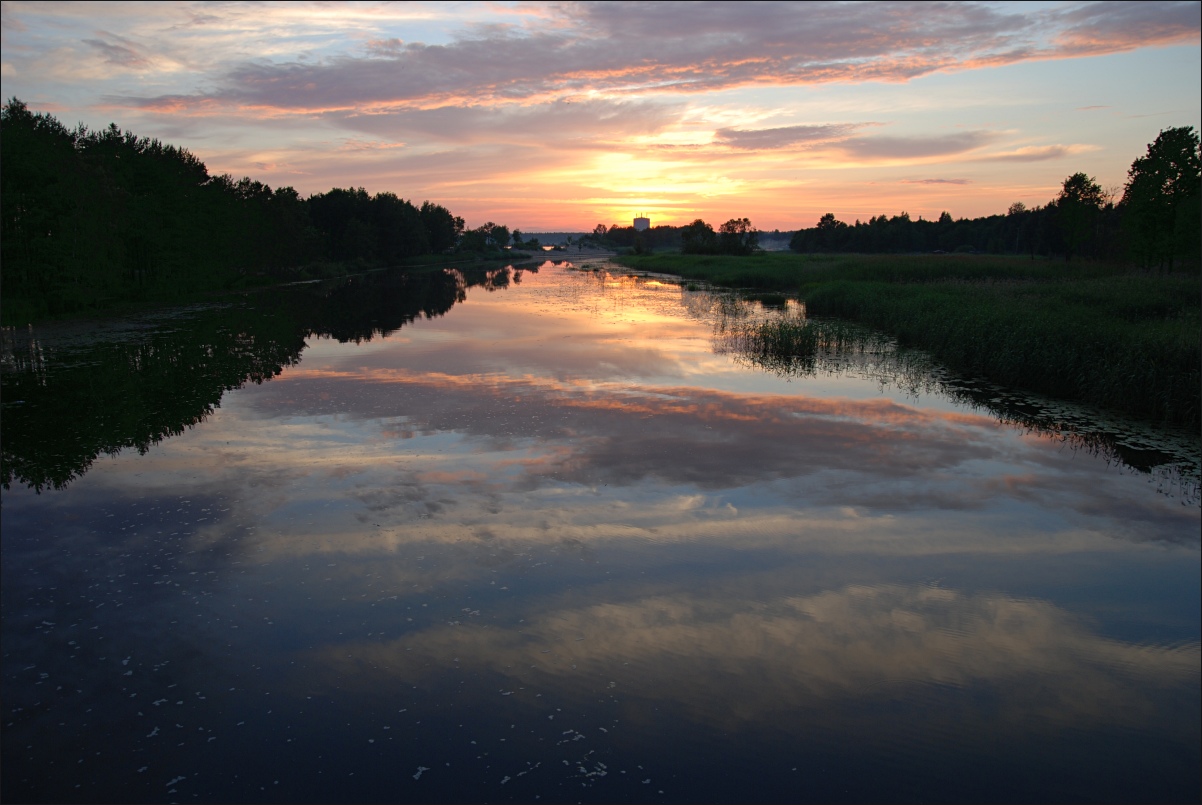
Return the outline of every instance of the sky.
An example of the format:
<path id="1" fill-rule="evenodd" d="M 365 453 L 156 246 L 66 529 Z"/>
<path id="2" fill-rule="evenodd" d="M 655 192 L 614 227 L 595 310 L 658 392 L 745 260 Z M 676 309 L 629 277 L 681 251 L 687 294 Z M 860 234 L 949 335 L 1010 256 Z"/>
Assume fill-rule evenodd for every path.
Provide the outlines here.
<path id="1" fill-rule="evenodd" d="M 457 3 L 2 3 L 2 92 L 71 126 L 118 127 L 190 149 L 216 174 L 228 173 L 311 194 L 353 186 L 443 204 L 473 227 L 492 220 L 528 232 L 589 229 L 647 214 L 653 225 L 747 217 L 761 230 L 808 228 L 827 211 L 848 222 L 880 215 L 973 217 L 1004 212 L 1011 203 L 1046 204 L 1067 176 L 1082 171 L 1119 194 L 1131 163 L 1165 127 L 1202 125 L 1202 3 L 1144 2 L 926 3 Z"/>

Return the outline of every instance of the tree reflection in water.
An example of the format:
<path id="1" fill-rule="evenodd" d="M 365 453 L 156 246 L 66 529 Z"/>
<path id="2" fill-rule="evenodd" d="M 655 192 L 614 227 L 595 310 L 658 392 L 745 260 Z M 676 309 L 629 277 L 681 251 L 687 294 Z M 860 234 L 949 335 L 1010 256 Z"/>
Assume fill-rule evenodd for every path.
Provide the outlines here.
<path id="1" fill-rule="evenodd" d="M 3 330 L 2 482 L 7 490 L 15 480 L 39 491 L 60 488 L 86 473 L 97 457 L 132 448 L 144 454 L 150 447 L 199 423 L 212 414 L 227 391 L 269 380 L 297 363 L 310 335 L 358 343 L 393 333 L 418 318 L 436 318 L 464 299 L 468 287 L 503 289 L 522 275 L 508 267 L 489 270 L 383 271 L 335 280 L 286 286 L 224 302 L 149 314 L 132 320 L 52 325 L 23 333 L 11 327 Z"/>

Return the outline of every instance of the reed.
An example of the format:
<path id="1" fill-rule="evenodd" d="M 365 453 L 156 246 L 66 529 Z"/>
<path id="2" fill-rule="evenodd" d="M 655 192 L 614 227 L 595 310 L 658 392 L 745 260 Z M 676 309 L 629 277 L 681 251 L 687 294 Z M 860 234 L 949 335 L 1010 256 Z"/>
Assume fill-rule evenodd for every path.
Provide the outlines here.
<path id="1" fill-rule="evenodd" d="M 1154 275 L 1105 264 L 1074 265 L 1003 257 L 808 255 L 781 255 L 741 259 L 663 255 L 621 261 L 624 265 L 683 276 L 725 286 L 790 292 L 801 298 L 811 316 L 843 318 L 878 328 L 905 345 L 923 348 L 954 369 L 984 377 L 993 382 L 1115 410 L 1150 421 L 1198 426 L 1202 393 L 1202 287 L 1196 274 Z M 766 323 L 762 348 L 781 356 L 797 354 L 811 334 L 776 332 Z"/>
<path id="2" fill-rule="evenodd" d="M 1177 308 L 1169 293 L 1150 293 L 1146 285 L 1127 277 L 1075 282 L 1049 282 L 1031 286 L 950 284 L 913 285 L 873 282 L 834 282 L 814 286 L 804 291 L 807 308 L 812 314 L 846 317 L 889 332 L 903 344 L 921 347 L 956 369 L 983 375 L 992 381 L 1124 412 L 1147 420 L 1196 425 L 1199 421 L 1200 366 L 1202 362 L 1197 305 L 1191 313 Z"/>

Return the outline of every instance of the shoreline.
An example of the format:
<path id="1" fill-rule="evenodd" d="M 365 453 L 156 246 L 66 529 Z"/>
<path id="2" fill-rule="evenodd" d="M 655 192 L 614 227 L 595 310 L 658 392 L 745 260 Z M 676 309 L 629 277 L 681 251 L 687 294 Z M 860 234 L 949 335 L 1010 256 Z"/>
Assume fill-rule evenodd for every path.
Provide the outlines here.
<path id="1" fill-rule="evenodd" d="M 989 382 L 1118 413 L 1150 423 L 1196 428 L 1200 422 L 1201 306 L 1198 302 L 1201 279 L 1197 274 L 1154 275 L 1101 264 L 1036 263 L 997 257 L 976 257 L 952 262 L 926 256 L 790 255 L 727 258 L 666 254 L 617 257 L 616 262 L 625 267 L 671 274 L 724 287 L 783 293 L 803 301 L 810 314 L 848 319 L 883 331 L 905 346 L 921 348 L 955 371 L 980 376 Z"/>

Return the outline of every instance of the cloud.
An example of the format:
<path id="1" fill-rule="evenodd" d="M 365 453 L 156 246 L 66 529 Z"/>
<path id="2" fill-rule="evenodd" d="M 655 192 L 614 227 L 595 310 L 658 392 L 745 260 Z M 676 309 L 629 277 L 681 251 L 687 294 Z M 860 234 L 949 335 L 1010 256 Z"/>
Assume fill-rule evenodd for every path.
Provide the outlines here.
<path id="1" fill-rule="evenodd" d="M 937 178 L 930 178 L 926 179 L 906 179 L 900 180 L 900 183 L 905 184 L 930 185 L 965 185 L 973 183 L 970 179 L 956 178 L 951 179 Z"/>
<path id="2" fill-rule="evenodd" d="M 1056 45 L 1073 55 L 1079 55 L 1117 52 L 1138 47 L 1195 44 L 1199 41 L 1199 32 L 1202 27 L 1202 6 L 1195 2 L 1150 2 L 1143 0 L 1139 2 L 1095 2 L 1053 14 L 1051 18 L 1065 25 L 1055 36 Z"/>
<path id="3" fill-rule="evenodd" d="M 373 56 L 382 57 L 394 57 L 398 54 L 403 52 L 404 48 L 404 41 L 398 38 L 391 38 L 389 39 L 369 41 L 365 46 L 368 53 Z"/>
<path id="4" fill-rule="evenodd" d="M 449 434 L 472 442 L 475 468 L 489 463 L 478 457 L 490 453 L 497 463 L 485 471 L 496 490 L 522 494 L 571 486 L 583 489 L 606 487 L 627 496 L 666 485 L 717 495 L 769 485 L 791 490 L 789 499 L 829 506 L 842 504 L 882 511 L 987 508 L 1009 499 L 1072 512 L 1079 523 L 1107 523 L 1108 535 L 1134 539 L 1173 540 L 1181 524 L 1176 510 L 1166 513 L 1158 500 L 1138 501 L 1123 493 L 1115 496 L 1122 515 L 1080 505 L 1095 498 L 1080 491 L 1110 482 L 1104 462 L 1064 470 L 1060 438 L 1035 441 L 1022 465 L 1029 468 L 1044 456 L 1050 461 L 1030 478 L 999 485 L 971 470 L 974 465 L 1002 460 L 1010 429 L 990 415 L 928 411 L 886 398 L 854 400 L 691 387 L 692 373 L 715 371 L 714 342 L 697 340 L 693 323 L 635 317 L 613 330 L 587 316 L 559 322 L 560 338 L 546 340 L 540 319 L 490 305 L 472 310 L 481 332 L 505 332 L 505 351 L 498 353 L 491 341 L 460 337 L 407 353 L 401 366 L 393 349 L 355 357 L 351 363 L 294 369 L 254 393 L 253 410 L 287 420 L 336 415 L 344 422 L 387 422 L 386 430 L 424 435 Z M 593 284 L 599 279 L 568 274 L 565 283 Z M 689 342 L 692 351 L 683 354 L 660 344 Z M 628 387 L 631 377 L 641 378 L 638 391 Z"/>
<path id="5" fill-rule="evenodd" d="M 533 679 L 563 699 L 581 694 L 579 679 L 616 679 L 622 697 L 676 710 L 689 721 L 709 729 L 732 730 L 769 723 L 784 734 L 813 728 L 866 735 L 849 713 L 867 699 L 888 701 L 890 707 L 922 707 L 924 721 L 937 721 L 959 743 L 996 741 L 997 735 L 1023 735 L 1108 725 L 1147 727 L 1195 682 L 1199 661 L 1198 644 L 1140 646 L 1099 635 L 1066 610 L 1044 601 L 928 587 L 887 584 L 850 586 L 803 595 L 764 595 L 751 600 L 728 595 L 656 594 L 649 589 L 628 589 L 605 603 L 526 613 L 522 630 L 439 624 L 392 639 L 355 638 L 317 647 L 306 655 L 307 664 L 320 670 L 323 688 L 342 690 L 351 678 L 360 690 L 389 689 L 398 676 L 413 685 L 442 669 L 448 656 L 476 672 L 504 673 L 504 688 L 523 689 Z M 960 698 L 953 703 L 922 695 L 917 703 L 898 705 L 926 685 L 974 690 L 985 704 L 966 720 Z M 755 684 L 740 687 L 736 704 L 728 694 L 730 679 L 755 679 Z M 540 707 L 536 696 L 513 697 L 518 706 Z M 769 573 L 758 579 L 772 588 Z"/>
<path id="6" fill-rule="evenodd" d="M 1065 145 L 1057 144 L 1044 146 L 1027 146 L 1006 152 L 988 155 L 980 158 L 984 161 L 1013 162 L 1037 162 L 1051 160 L 1074 155 L 1085 152 L 1096 150 L 1096 146 L 1077 144 Z"/>
<path id="7" fill-rule="evenodd" d="M 339 150 L 343 151 L 362 152 L 389 151 L 406 147 L 405 143 L 397 142 L 392 142 L 370 141 L 357 138 L 344 138 L 339 146 Z"/>
<path id="8" fill-rule="evenodd" d="M 8 4 L 5 4 L 0 7 L 0 20 L 4 33 L 23 33 L 28 30 L 27 26 L 17 15 L 12 13 Z"/>
<path id="9" fill-rule="evenodd" d="M 103 56 L 106 63 L 123 67 L 136 68 L 148 67 L 152 63 L 129 44 L 124 42 L 117 44 L 100 39 L 84 39 L 83 42 L 91 47 Z"/>
<path id="10" fill-rule="evenodd" d="M 601 142 L 607 139 L 654 134 L 678 120 L 682 105 L 655 101 L 591 99 L 580 101 L 561 100 L 531 105 L 508 105 L 499 107 L 471 104 L 459 106 L 443 106 L 429 109 L 370 112 L 337 112 L 326 116 L 344 127 L 392 138 L 420 135 L 442 142 L 469 143 L 529 142 L 533 139 L 544 146 L 567 141 Z"/>
<path id="11" fill-rule="evenodd" d="M 715 131 L 713 142 L 739 150 L 772 150 L 800 146 L 831 149 L 855 159 L 879 160 L 918 159 L 959 154 L 984 146 L 996 140 L 999 135 L 989 131 L 971 131 L 929 136 L 891 136 L 857 137 L 856 132 L 865 127 L 883 125 L 879 123 L 840 123 L 830 124 L 801 125 L 764 129 L 747 129 L 723 128 Z M 920 183 L 940 183 L 963 184 L 969 180 L 937 180 L 920 180 Z"/>
<path id="12" fill-rule="evenodd" d="M 795 85 L 836 82 L 903 81 L 934 72 L 1106 52 L 1197 40 L 1197 4 L 1094 4 L 1068 12 L 1052 10 L 1016 14 L 986 5 L 946 4 L 935 13 L 918 13 L 907 3 L 841 4 L 704 4 L 682 8 L 673 4 L 631 3 L 585 3 L 561 6 L 545 17 L 527 16 L 523 25 L 477 25 L 457 40 L 434 45 L 394 38 L 371 39 L 357 54 L 340 53 L 315 60 L 249 61 L 231 64 L 212 76 L 218 89 L 189 97 L 196 105 L 215 98 L 223 104 L 303 113 L 394 106 L 415 107 L 541 101 L 591 94 L 691 93 L 762 84 Z"/>
<path id="13" fill-rule="evenodd" d="M 838 143 L 836 147 L 851 158 L 875 160 L 918 159 L 961 154 L 981 147 L 997 139 L 996 133 L 985 131 L 969 131 L 944 135 L 925 137 L 888 137 L 854 138 Z"/>
<path id="14" fill-rule="evenodd" d="M 754 130 L 743 130 L 732 128 L 717 129 L 714 136 L 714 142 L 739 149 L 754 150 L 783 148 L 796 145 L 823 142 L 844 139 L 850 136 L 858 129 L 870 124 L 823 124 L 821 125 L 802 125 Z"/>
<path id="15" fill-rule="evenodd" d="M 922 412 L 888 400 L 855 401 L 719 392 L 681 386 L 653 386 L 639 393 L 550 379 L 578 360 L 578 351 L 527 352 L 517 332 L 508 354 L 521 365 L 524 380 L 470 372 L 455 355 L 462 347 L 423 354 L 430 367 L 399 371 L 361 367 L 351 372 L 292 372 L 257 393 L 255 407 L 272 415 L 319 416 L 337 412 L 344 416 L 402 418 L 409 430 L 422 433 L 457 432 L 495 445 L 520 443 L 529 456 L 514 464 L 523 470 L 510 481 L 527 491 L 563 481 L 588 486 L 634 487 L 650 481 L 714 491 L 811 475 L 822 469 L 855 473 L 851 485 L 826 484 L 825 503 L 840 501 L 895 510 L 907 499 L 919 507 L 976 508 L 1006 490 L 967 481 L 938 499 L 926 494 L 929 479 L 994 454 L 989 435 L 999 427 L 990 417 Z M 619 376 L 651 376 L 682 369 L 655 352 L 624 356 L 604 352 L 593 359 L 602 368 L 614 358 L 622 362 Z M 883 487 L 878 501 L 863 488 L 868 478 Z M 1058 488 L 1058 483 L 1045 476 L 1040 481 L 1048 489 Z M 507 409 L 502 401 L 520 399 L 521 405 Z M 357 389 L 353 394 L 342 388 L 350 383 Z M 435 364 L 456 374 L 436 371 Z"/>
<path id="16" fill-rule="evenodd" d="M 880 212 L 882 204 L 916 211 L 903 183 L 869 191 L 853 172 L 866 166 L 943 163 L 995 154 L 1001 162 L 1031 162 L 1020 184 L 1044 187 L 1056 153 L 1014 152 L 1031 143 L 1081 142 L 1093 137 L 1040 130 L 1051 124 L 1028 108 L 1064 92 L 1063 82 L 1025 89 L 1001 105 L 978 95 L 948 100 L 987 66 L 1109 52 L 1190 39 L 1181 5 L 946 4 L 920 14 L 909 4 L 564 4 L 455 7 L 387 4 L 331 6 L 299 3 L 278 5 L 104 5 L 100 12 L 66 4 L 6 4 L 4 82 L 41 111 L 63 102 L 64 118 L 102 125 L 113 119 L 131 130 L 187 145 L 217 172 L 249 173 L 272 184 L 295 183 L 303 194 L 351 184 L 439 199 L 460 214 L 537 226 L 576 228 L 626 218 L 633 209 L 662 210 L 659 221 L 748 215 L 760 224 L 788 229 L 831 207 L 850 219 Z M 908 167 L 909 176 L 970 176 L 979 190 L 961 203 L 960 214 L 987 214 L 1010 202 L 1008 192 L 962 169 Z M 1129 115 L 1126 84 L 1094 86 L 1074 98 L 1055 97 L 1056 108 L 1107 103 Z M 1008 88 L 1064 66 L 1048 65 L 988 79 Z M 980 147 L 971 138 L 939 138 L 962 127 L 994 130 L 999 138 Z M 382 149 L 355 147 L 359 143 L 405 143 L 406 162 L 390 162 Z M 1122 153 L 1121 128 L 1097 134 L 1108 153 Z M 900 87 L 914 77 L 957 72 L 959 77 Z M 296 167 L 259 176 L 257 163 Z M 1145 64 L 1181 58 L 1175 51 L 1150 55 Z M 854 128 L 867 120 L 890 122 L 890 129 Z M 138 57 L 151 64 L 130 80 Z M 1156 99 L 1157 108 L 1176 109 L 1177 101 Z M 997 112 L 974 118 L 981 103 Z"/>

